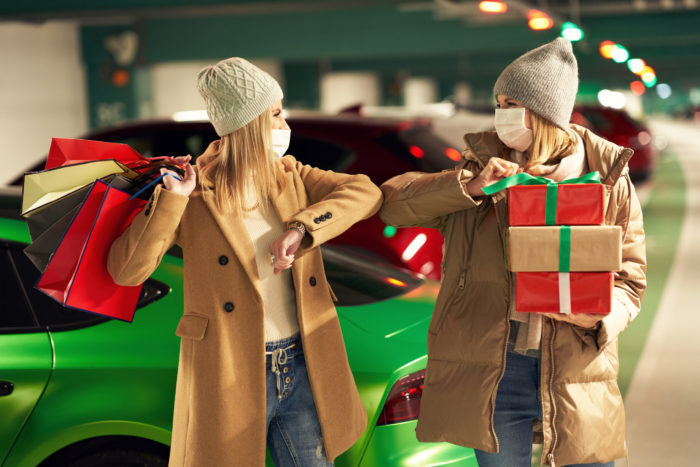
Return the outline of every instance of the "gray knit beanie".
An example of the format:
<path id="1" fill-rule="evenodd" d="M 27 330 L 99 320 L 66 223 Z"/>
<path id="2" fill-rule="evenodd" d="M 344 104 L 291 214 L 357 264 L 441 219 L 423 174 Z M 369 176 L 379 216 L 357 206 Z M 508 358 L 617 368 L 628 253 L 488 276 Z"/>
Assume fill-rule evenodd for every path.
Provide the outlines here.
<path id="1" fill-rule="evenodd" d="M 558 38 L 528 52 L 518 58 L 505 68 L 496 81 L 494 88 L 494 96 L 502 94 L 521 102 L 524 106 L 565 130 L 569 128 L 569 124 L 578 88 L 578 71 L 577 62 L 570 42 L 563 38 Z"/>
<path id="2" fill-rule="evenodd" d="M 216 65 L 208 66 L 201 70 L 198 75 L 197 88 L 204 100 L 209 118 L 219 136 L 223 136 L 243 127 L 260 115 L 268 108 L 283 97 L 283 93 L 277 81 L 264 71 L 239 56 L 220 61 Z"/>

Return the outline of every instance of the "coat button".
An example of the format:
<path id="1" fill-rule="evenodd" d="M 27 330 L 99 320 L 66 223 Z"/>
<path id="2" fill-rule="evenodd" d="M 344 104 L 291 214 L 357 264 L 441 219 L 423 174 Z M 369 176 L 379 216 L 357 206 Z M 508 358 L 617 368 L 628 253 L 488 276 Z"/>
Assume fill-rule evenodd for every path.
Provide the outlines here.
<path id="1" fill-rule="evenodd" d="M 291 378 L 290 377 L 286 377 L 285 379 L 285 383 L 288 384 L 291 382 Z"/>
<path id="2" fill-rule="evenodd" d="M 221 255 L 218 259 L 219 264 L 221 265 L 225 265 L 227 264 L 229 260 L 228 260 L 227 256 L 223 255 Z"/>
<path id="3" fill-rule="evenodd" d="M 333 217 L 332 216 L 331 212 L 328 212 L 324 215 L 325 219 L 329 219 Z"/>
<path id="4" fill-rule="evenodd" d="M 309 282 L 311 286 L 316 286 L 316 284 L 317 282 L 315 277 L 313 276 L 311 276 Z"/>
<path id="5" fill-rule="evenodd" d="M 146 216 L 148 216 L 150 214 L 151 210 L 152 209 L 149 208 L 145 209 L 144 214 Z"/>
<path id="6" fill-rule="evenodd" d="M 318 217 L 313 219 L 314 223 L 319 224 L 321 221 L 322 220 Z"/>
<path id="7" fill-rule="evenodd" d="M 224 305 L 224 310 L 227 312 L 231 312 L 233 311 L 235 307 L 233 303 L 231 302 L 226 302 Z"/>
<path id="8" fill-rule="evenodd" d="M 288 373 L 289 369 L 288 367 L 284 367 L 283 369 L 283 373 L 286 373 L 284 374 Z"/>

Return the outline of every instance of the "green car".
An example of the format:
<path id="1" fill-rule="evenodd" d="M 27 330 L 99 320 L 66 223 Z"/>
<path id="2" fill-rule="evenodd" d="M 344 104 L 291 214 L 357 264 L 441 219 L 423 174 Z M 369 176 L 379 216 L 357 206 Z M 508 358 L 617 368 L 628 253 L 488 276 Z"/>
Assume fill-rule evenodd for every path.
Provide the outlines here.
<path id="1" fill-rule="evenodd" d="M 0 191 L 0 438 L 0 465 L 10 467 L 59 466 L 167 466 L 179 347 L 175 329 L 183 309 L 183 263 L 176 250 L 172 250 L 144 286 L 133 323 L 110 320 L 97 315 L 67 309 L 34 288 L 40 274 L 21 251 L 30 240 L 25 222 L 19 217 L 20 195 L 19 191 Z M 350 248 L 324 247 L 326 273 L 339 299 L 338 311 L 352 370 L 369 417 L 368 429 L 355 445 L 336 460 L 336 466 L 405 466 L 454 465 L 477 466 L 473 450 L 444 443 L 418 443 L 414 433 L 426 365 L 426 335 L 438 285 Z"/>

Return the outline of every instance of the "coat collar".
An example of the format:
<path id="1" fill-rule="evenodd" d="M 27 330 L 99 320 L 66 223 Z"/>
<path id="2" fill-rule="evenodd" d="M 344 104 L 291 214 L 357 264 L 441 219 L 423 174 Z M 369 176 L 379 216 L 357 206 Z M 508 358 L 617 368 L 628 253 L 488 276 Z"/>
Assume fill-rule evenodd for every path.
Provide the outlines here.
<path id="1" fill-rule="evenodd" d="M 589 170 L 600 172 L 602 184 L 612 186 L 627 170 L 627 163 L 635 151 L 628 148 L 623 148 L 600 137 L 591 131 L 578 125 L 573 124 L 569 126 L 583 139 Z M 463 154 L 464 159 L 475 162 L 478 166 L 483 168 L 491 157 L 495 156 L 508 159 L 510 150 L 498 137 L 495 131 L 487 131 L 478 133 L 469 133 L 464 135 L 465 147 Z"/>
<path id="2" fill-rule="evenodd" d="M 207 184 L 206 188 L 198 176 L 196 190 L 193 194 L 201 196 L 204 202 L 244 269 L 256 289 L 260 293 L 259 274 L 255 257 L 255 250 L 246 226 L 242 218 L 221 211 L 216 203 L 212 184 Z M 279 174 L 285 178 L 284 190 L 276 190 L 271 197 L 272 207 L 284 225 L 295 214 L 300 210 L 297 199 L 293 190 L 293 173 L 281 169 Z M 207 149 L 196 161 L 196 171 L 199 176 L 201 168 L 217 156 L 219 140 L 211 143 Z M 282 163 L 278 161 L 278 168 L 283 169 Z"/>

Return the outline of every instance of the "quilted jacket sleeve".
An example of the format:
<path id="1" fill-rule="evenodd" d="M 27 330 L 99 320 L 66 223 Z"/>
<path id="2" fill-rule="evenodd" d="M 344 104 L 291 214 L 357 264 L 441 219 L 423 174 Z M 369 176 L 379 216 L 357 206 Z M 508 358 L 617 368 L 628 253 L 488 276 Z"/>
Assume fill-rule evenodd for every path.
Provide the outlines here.
<path id="1" fill-rule="evenodd" d="M 611 196 L 616 196 L 617 208 L 616 224 L 621 226 L 623 230 L 622 261 L 622 270 L 615 275 L 615 281 L 613 293 L 613 304 L 611 313 L 602 320 L 597 339 L 597 345 L 601 349 L 611 342 L 615 340 L 618 336 L 640 312 L 641 302 L 646 286 L 646 262 L 645 239 L 641 206 L 629 177 L 627 173 L 619 179 Z"/>
<path id="2" fill-rule="evenodd" d="M 475 175 L 473 167 L 468 166 L 466 161 L 452 169 L 436 173 L 409 172 L 392 178 L 382 184 L 381 189 L 384 195 L 384 203 L 379 213 L 382 220 L 387 224 L 399 227 L 417 226 L 442 229 L 447 216 L 454 212 L 478 206 L 482 200 L 476 200 L 467 194 L 461 184 L 472 179 Z"/>

